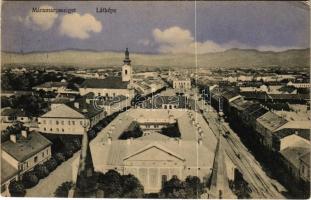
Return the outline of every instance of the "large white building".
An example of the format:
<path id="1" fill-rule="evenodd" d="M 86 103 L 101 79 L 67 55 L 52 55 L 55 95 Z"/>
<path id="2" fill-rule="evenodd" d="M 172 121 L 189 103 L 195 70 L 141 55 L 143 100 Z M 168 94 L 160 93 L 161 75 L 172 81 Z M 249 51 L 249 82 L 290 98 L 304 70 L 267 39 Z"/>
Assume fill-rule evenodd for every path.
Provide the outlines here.
<path id="1" fill-rule="evenodd" d="M 175 176 L 183 181 L 188 175 L 197 176 L 203 181 L 207 181 L 211 176 L 217 143 L 217 139 L 201 115 L 189 110 L 172 110 L 158 109 L 154 110 L 131 109 L 121 114 L 104 129 L 98 135 L 95 139 L 90 142 L 90 149 L 94 166 L 94 170 L 103 173 L 111 169 L 115 170 L 122 174 L 132 174 L 136 176 L 143 185 L 145 193 L 158 192 L 161 188 L 163 183 Z M 143 133 L 141 137 L 135 138 L 120 139 L 124 132 L 128 130 L 134 124 L 138 124 Z M 162 133 L 161 129 L 176 124 L 180 133 L 180 137 L 170 137 Z M 232 176 L 230 172 L 233 169 L 226 169 L 228 172 L 228 176 Z"/>
<path id="2" fill-rule="evenodd" d="M 43 133 L 66 134 L 77 134 L 79 135 L 84 133 L 84 125 L 89 124 L 91 128 L 107 115 L 101 107 L 96 107 L 93 102 L 89 97 L 89 95 L 86 95 L 74 101 L 65 103 L 53 104 L 51 106 L 51 110 L 38 118 L 39 131 Z"/>

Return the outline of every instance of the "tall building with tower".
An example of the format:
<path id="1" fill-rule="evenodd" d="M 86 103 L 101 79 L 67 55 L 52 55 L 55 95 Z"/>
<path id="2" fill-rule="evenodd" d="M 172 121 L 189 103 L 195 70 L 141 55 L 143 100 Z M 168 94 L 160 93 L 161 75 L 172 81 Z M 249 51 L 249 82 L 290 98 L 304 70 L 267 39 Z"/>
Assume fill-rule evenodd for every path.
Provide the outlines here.
<path id="1" fill-rule="evenodd" d="M 127 47 L 125 53 L 124 65 L 122 67 L 122 81 L 124 82 L 131 81 L 132 79 L 132 72 L 131 61 L 129 57 L 129 52 Z"/>
<path id="2" fill-rule="evenodd" d="M 100 96 L 105 98 L 107 99 L 111 98 L 115 98 L 117 96 L 124 96 L 128 98 L 132 98 L 134 95 L 134 91 L 131 86 L 132 74 L 131 59 L 130 61 L 128 48 L 126 48 L 125 54 L 124 65 L 122 66 L 121 77 L 109 76 L 104 79 L 87 79 L 80 85 L 79 92 L 82 96 L 91 92 L 93 92 L 96 96 Z"/>

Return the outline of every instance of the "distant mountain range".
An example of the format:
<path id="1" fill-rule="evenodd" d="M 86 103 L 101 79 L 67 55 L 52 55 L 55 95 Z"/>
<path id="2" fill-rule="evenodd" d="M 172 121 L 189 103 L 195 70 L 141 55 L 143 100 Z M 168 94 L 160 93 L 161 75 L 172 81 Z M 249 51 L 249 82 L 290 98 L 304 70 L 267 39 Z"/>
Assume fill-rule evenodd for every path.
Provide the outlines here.
<path id="1" fill-rule="evenodd" d="M 232 49 L 222 52 L 202 54 L 197 56 L 197 63 L 198 67 L 214 68 L 215 67 L 267 67 L 271 66 L 290 67 L 296 68 L 299 67 L 310 67 L 310 49 L 304 49 L 290 50 L 279 52 L 265 51 L 265 52 L 249 49 L 245 50 L 237 49 Z M 2 66 L 6 64 L 23 64 L 55 66 L 91 67 L 107 67 L 120 66 L 123 64 L 124 52 L 103 52 L 80 50 L 63 50 L 61 51 L 46 52 L 24 53 L 25 54 L 18 53 L 2 52 Z M 196 66 L 195 55 L 189 54 L 146 54 L 134 53 L 130 55 L 133 66 L 142 67 L 178 67 L 187 68 Z"/>

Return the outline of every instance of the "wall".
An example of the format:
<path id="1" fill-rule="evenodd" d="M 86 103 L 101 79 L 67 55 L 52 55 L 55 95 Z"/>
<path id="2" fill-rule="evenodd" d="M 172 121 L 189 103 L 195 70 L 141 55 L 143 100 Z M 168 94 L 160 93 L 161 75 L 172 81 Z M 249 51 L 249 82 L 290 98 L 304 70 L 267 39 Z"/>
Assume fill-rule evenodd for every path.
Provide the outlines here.
<path id="1" fill-rule="evenodd" d="M 84 133 L 84 129 L 82 126 L 84 123 L 86 119 L 81 118 L 79 119 L 58 118 L 44 118 L 40 117 L 42 118 L 38 118 L 39 131 L 45 133 L 65 134 L 82 134 Z M 58 125 L 56 124 L 57 122 L 58 120 Z M 45 119 L 45 123 L 44 121 Z"/>
<path id="2" fill-rule="evenodd" d="M 90 92 L 92 92 L 97 96 L 105 96 L 112 97 L 122 95 L 128 97 L 133 97 L 134 95 L 134 90 L 124 89 L 113 89 L 95 88 L 79 88 L 80 95 L 82 95 L 82 96 Z"/>

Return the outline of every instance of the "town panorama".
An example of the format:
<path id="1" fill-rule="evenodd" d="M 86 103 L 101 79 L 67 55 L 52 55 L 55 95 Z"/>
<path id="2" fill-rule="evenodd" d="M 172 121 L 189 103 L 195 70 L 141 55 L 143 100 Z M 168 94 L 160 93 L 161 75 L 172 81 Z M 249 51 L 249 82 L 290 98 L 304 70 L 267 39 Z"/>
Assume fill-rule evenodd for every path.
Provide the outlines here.
<path id="1" fill-rule="evenodd" d="M 90 2 L 52 1 L 48 2 L 32 1 L 26 2 L 4 1 L 2 5 L 1 80 L 1 197 L 124 198 L 227 199 L 310 199 L 310 33 L 309 4 L 301 2 L 206 2 L 202 1 L 172 2 L 112 2 L 98 1 Z"/>

